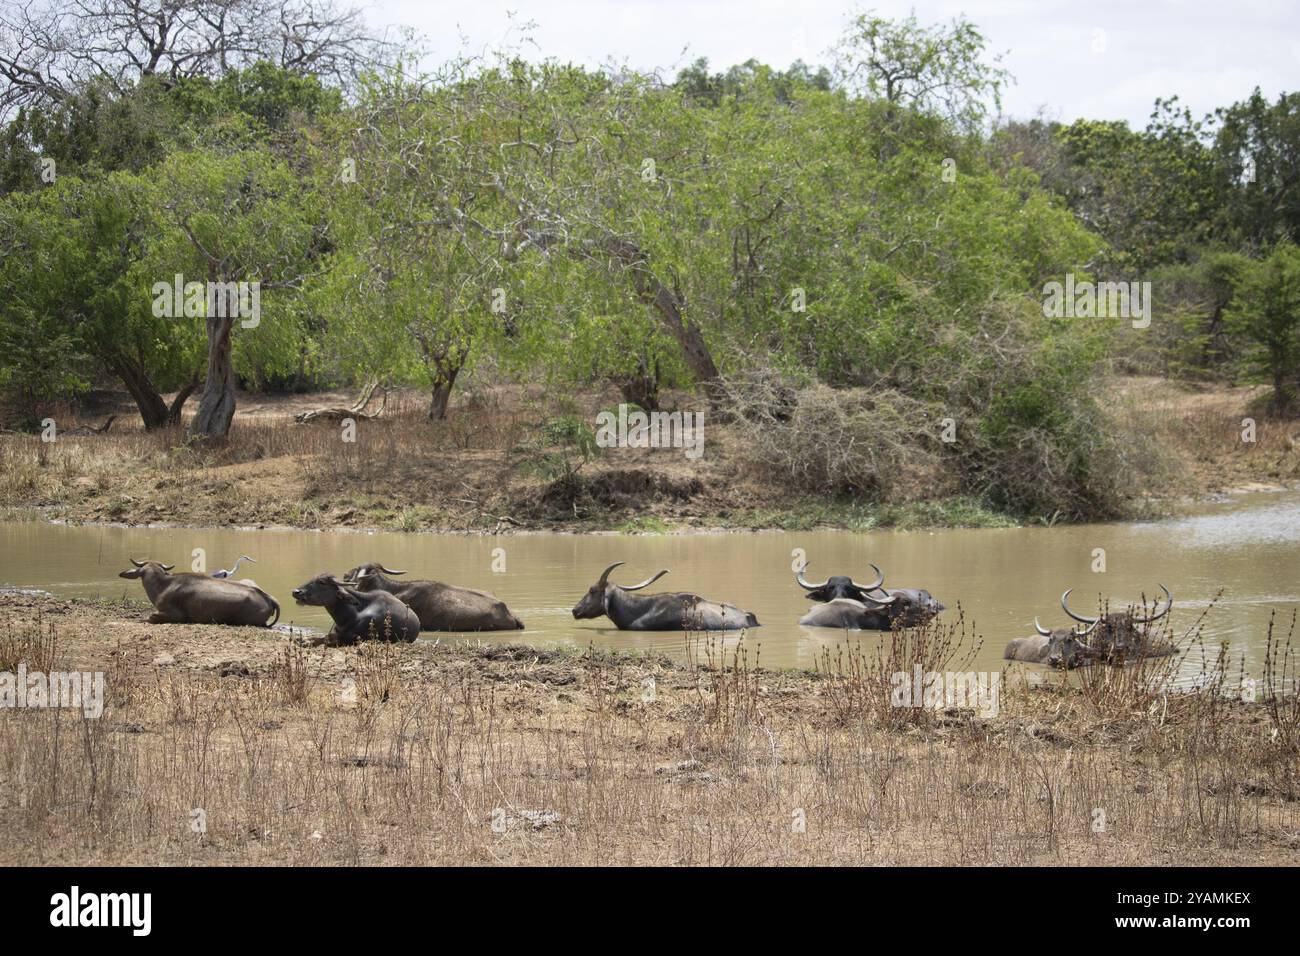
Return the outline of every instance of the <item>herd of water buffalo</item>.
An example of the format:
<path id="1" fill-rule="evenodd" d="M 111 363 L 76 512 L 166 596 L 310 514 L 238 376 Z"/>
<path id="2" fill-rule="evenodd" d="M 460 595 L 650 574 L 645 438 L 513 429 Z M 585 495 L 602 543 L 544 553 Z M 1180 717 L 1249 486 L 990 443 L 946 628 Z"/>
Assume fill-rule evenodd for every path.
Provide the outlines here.
<path id="1" fill-rule="evenodd" d="M 349 570 L 343 579 L 320 573 L 291 592 L 298 604 L 325 607 L 335 624 L 317 643 L 335 646 L 366 640 L 414 641 L 420 631 L 494 631 L 523 629 L 524 623 L 501 601 L 487 592 L 433 581 L 394 579 L 406 572 L 369 562 Z M 1116 663 L 1174 653 L 1174 646 L 1149 628 L 1173 607 L 1170 592 L 1161 584 L 1165 605 L 1142 617 L 1133 608 L 1088 618 L 1069 609 L 1069 589 L 1061 597 L 1062 608 L 1079 626 L 1047 630 L 1035 619 L 1036 635 L 1011 640 L 1003 654 L 1006 659 L 1068 668 L 1097 663 Z M 276 600 L 252 582 L 231 580 L 232 570 L 211 574 L 173 573 L 174 565 L 132 559 L 133 568 L 120 572 L 120 577 L 140 580 L 155 610 L 148 619 L 150 623 L 207 623 L 271 627 L 279 621 L 280 607 Z M 606 568 L 571 611 L 576 620 L 606 616 L 621 630 L 652 631 L 739 630 L 761 626 L 752 612 L 686 592 L 638 594 L 669 571 L 662 570 L 636 585 L 616 585 L 609 580 L 620 561 Z M 818 584 L 805 579 L 806 564 L 794 576 L 814 605 L 799 621 L 800 625 L 844 629 L 890 630 L 924 624 L 946 608 L 925 589 L 884 588 L 884 573 L 873 564 L 875 581 L 861 585 L 848 576 L 833 576 Z"/>

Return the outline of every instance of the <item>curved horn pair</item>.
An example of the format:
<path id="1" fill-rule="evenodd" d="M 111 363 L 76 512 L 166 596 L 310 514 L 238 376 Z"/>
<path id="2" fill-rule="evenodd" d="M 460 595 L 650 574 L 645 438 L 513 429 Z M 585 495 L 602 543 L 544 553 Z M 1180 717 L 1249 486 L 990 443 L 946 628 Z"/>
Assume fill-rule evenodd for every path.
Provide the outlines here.
<path id="1" fill-rule="evenodd" d="M 1165 608 L 1146 618 L 1133 618 L 1133 624 L 1144 624 L 1154 622 L 1168 613 L 1172 606 L 1172 597 L 1167 587 L 1160 583 L 1159 588 L 1164 592 L 1166 599 Z M 1077 614 L 1068 607 L 1067 598 L 1074 588 L 1069 588 L 1062 595 L 1061 604 L 1067 615 L 1078 622 L 1095 626 L 1099 621 L 1100 617 L 1085 617 Z"/>
<path id="2" fill-rule="evenodd" d="M 650 585 L 664 575 L 668 573 L 668 569 L 663 569 L 648 579 L 636 585 L 624 586 L 617 586 L 626 591 L 633 591 L 642 589 Z M 609 574 L 615 569 L 623 565 L 625 563 L 620 561 L 611 565 L 603 571 L 597 583 L 597 587 L 601 588 L 605 587 L 608 583 Z"/>
<path id="3" fill-rule="evenodd" d="M 803 573 L 810 565 L 806 561 L 796 573 L 796 581 L 807 590 L 814 590 L 826 586 L 829 580 L 814 584 L 809 582 L 803 577 Z M 884 574 L 875 564 L 869 564 L 877 574 L 877 580 L 869 585 L 859 585 L 854 581 L 855 586 L 867 591 L 875 590 L 884 583 Z"/>
<path id="4" fill-rule="evenodd" d="M 810 565 L 805 561 L 796 573 L 796 581 L 806 590 L 811 591 L 824 587 L 829 583 L 829 579 L 818 584 L 812 584 L 805 580 L 803 573 Z M 878 566 L 870 564 L 877 576 L 877 580 L 869 585 L 860 585 L 853 581 L 854 586 L 865 592 L 869 592 L 880 588 L 884 581 L 884 574 Z M 873 603 L 882 605 L 892 603 L 897 599 L 897 595 L 891 595 L 884 598 L 875 598 L 867 594 L 868 599 Z"/>
<path id="5" fill-rule="evenodd" d="M 803 573 L 810 565 L 805 561 L 796 573 L 796 581 L 807 590 L 815 590 L 827 585 L 829 580 L 814 584 L 809 582 L 803 577 Z M 866 591 L 876 590 L 884 583 L 884 575 L 877 565 L 870 564 L 877 576 L 877 580 L 869 585 L 859 585 L 854 581 L 854 586 Z"/>
<path id="6" fill-rule="evenodd" d="M 147 561 L 130 558 L 130 560 L 137 569 L 144 567 Z M 160 564 L 160 567 L 169 572 L 174 569 L 175 565 Z"/>

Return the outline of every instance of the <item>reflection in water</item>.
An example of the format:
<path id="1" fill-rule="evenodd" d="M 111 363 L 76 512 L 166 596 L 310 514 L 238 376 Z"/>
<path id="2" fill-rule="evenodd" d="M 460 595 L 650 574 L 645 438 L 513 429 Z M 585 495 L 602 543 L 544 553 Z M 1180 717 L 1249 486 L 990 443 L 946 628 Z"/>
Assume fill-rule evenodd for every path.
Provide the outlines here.
<path id="1" fill-rule="evenodd" d="M 760 645 L 763 666 L 812 668 L 820 651 L 844 640 L 844 634 L 797 625 L 808 604 L 794 578 L 795 548 L 806 553 L 814 578 L 843 573 L 870 580 L 869 561 L 885 569 L 888 586 L 925 587 L 950 607 L 943 620 L 953 619 L 958 604 L 983 643 L 974 666 L 999 669 L 1006 641 L 1032 633 L 1035 614 L 1050 628 L 1067 623 L 1058 603 L 1062 589 L 1073 586 L 1072 606 L 1084 614 L 1104 595 L 1117 607 L 1156 594 L 1159 582 L 1173 590 L 1175 634 L 1181 635 L 1222 588 L 1223 596 L 1204 624 L 1207 647 L 1230 640 L 1234 653 L 1246 651 L 1248 667 L 1258 670 L 1270 611 L 1287 618 L 1300 604 L 1300 492 L 1256 494 L 1164 522 L 1011 529 L 983 529 L 917 533 L 775 532 L 649 536 L 538 534 L 492 537 L 382 533 L 371 534 L 191 529 L 130 529 L 22 523 L 0 525 L 0 585 L 43 589 L 65 596 L 144 597 L 137 583 L 116 578 L 133 557 L 163 560 L 188 570 L 193 549 L 204 548 L 209 569 L 229 567 L 241 553 L 257 558 L 236 576 L 252 578 L 282 603 L 282 622 L 326 630 L 330 623 L 323 609 L 296 607 L 289 591 L 319 571 L 342 572 L 371 559 L 427 577 L 491 591 L 526 623 L 526 630 L 482 635 L 484 641 L 654 649 L 681 658 L 685 649 L 683 634 L 617 632 L 607 620 L 574 621 L 569 610 L 605 566 L 621 560 L 627 581 L 641 580 L 663 567 L 672 572 L 649 590 L 689 590 L 754 611 L 762 625 L 745 640 Z M 1104 549 L 1105 573 L 1093 572 L 1095 549 Z M 879 635 L 864 631 L 850 639 L 879 642 Z"/>

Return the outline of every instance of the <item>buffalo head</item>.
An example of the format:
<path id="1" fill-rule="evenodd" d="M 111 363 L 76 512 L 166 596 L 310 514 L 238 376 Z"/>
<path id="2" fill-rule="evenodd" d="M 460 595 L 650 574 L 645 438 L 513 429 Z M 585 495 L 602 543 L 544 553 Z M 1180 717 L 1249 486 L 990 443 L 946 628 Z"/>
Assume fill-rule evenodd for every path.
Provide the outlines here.
<path id="1" fill-rule="evenodd" d="M 606 614 L 606 594 L 609 589 L 618 588 L 624 591 L 636 591 L 644 588 L 668 573 L 667 569 L 661 570 L 651 577 L 637 585 L 621 586 L 611 584 L 608 580 L 610 573 L 625 562 L 617 562 L 604 570 L 596 583 L 592 585 L 572 610 L 572 614 L 575 619 L 587 619 L 596 618 Z"/>
<path id="2" fill-rule="evenodd" d="M 1090 660 L 1096 654 L 1089 645 L 1087 639 L 1096 626 L 1095 624 L 1086 627 L 1074 628 L 1061 628 L 1050 630 L 1044 628 L 1036 617 L 1034 622 L 1037 633 L 1048 639 L 1040 661 L 1054 667 L 1072 669 Z"/>
<path id="3" fill-rule="evenodd" d="M 1155 622 L 1166 616 L 1172 608 L 1172 597 L 1165 585 L 1158 585 L 1166 598 L 1163 608 L 1157 606 L 1150 615 L 1138 616 L 1133 608 L 1092 617 L 1077 614 L 1068 607 L 1068 597 L 1073 589 L 1066 589 L 1061 598 L 1062 608 L 1068 616 L 1086 626 L 1089 632 L 1096 631 L 1089 642 L 1097 654 L 1109 660 L 1120 660 L 1130 653 L 1142 655 L 1149 653 L 1158 642 L 1149 641 L 1145 626 Z"/>
<path id="4" fill-rule="evenodd" d="M 1035 630 L 1047 640 L 1043 662 L 1058 667 L 1072 668 L 1099 660 L 1116 662 L 1129 653 L 1150 653 L 1155 649 L 1138 630 L 1140 626 L 1152 623 L 1167 615 L 1172 606 L 1172 598 L 1167 588 L 1160 584 L 1166 599 L 1164 607 L 1147 616 L 1138 617 L 1130 611 L 1109 613 L 1097 616 L 1079 615 L 1068 607 L 1068 598 L 1073 589 L 1068 589 L 1062 594 L 1061 605 L 1067 616 L 1080 623 L 1078 627 L 1047 630 L 1035 619 Z M 1164 653 L 1162 648 L 1155 653 Z"/>
<path id="5" fill-rule="evenodd" d="M 329 607 L 342 598 L 352 604 L 359 604 L 360 601 L 344 582 L 340 582 L 335 576 L 323 573 L 316 576 L 291 592 L 297 604 L 304 605 Z"/>
<path id="6" fill-rule="evenodd" d="M 870 565 L 876 573 L 877 580 L 871 584 L 859 585 L 849 576 L 833 576 L 817 585 L 806 580 L 803 573 L 809 566 L 805 562 L 796 573 L 796 581 L 806 592 L 806 597 L 811 600 L 821 602 L 828 602 L 835 599 L 842 598 L 882 605 L 893 603 L 896 598 L 882 592 L 880 596 L 873 596 L 869 593 L 880 589 L 884 581 L 884 574 L 875 564 Z"/>
<path id="7" fill-rule="evenodd" d="M 150 569 L 164 572 L 171 572 L 176 565 L 169 565 L 150 560 L 143 561 L 132 558 L 131 561 L 134 567 L 120 572 L 118 577 L 129 579 L 138 579 Z"/>

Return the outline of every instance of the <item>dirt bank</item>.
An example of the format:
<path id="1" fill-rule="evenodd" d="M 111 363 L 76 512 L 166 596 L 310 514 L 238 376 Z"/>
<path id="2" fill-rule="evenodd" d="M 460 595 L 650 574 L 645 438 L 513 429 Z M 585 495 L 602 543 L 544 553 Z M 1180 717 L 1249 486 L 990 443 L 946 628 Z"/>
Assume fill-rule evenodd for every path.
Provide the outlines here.
<path id="1" fill-rule="evenodd" d="M 149 626 L 143 605 L 0 595 L 0 669 L 105 671 L 107 707 L 97 721 L 50 710 L 0 709 L 0 863 L 205 864 L 601 863 L 682 864 L 1293 864 L 1300 842 L 1294 715 L 1280 727 L 1268 709 L 1201 694 L 1152 700 L 1050 680 L 1035 688 L 1006 684 L 996 716 L 963 708 L 881 710 L 847 648 L 820 674 L 755 670 L 750 656 L 702 643 L 687 666 L 649 657 L 444 643 L 304 650 L 285 632 L 205 626 Z"/>
<path id="2" fill-rule="evenodd" d="M 286 397 L 242 396 L 230 440 L 209 446 L 187 442 L 179 430 L 144 434 L 128 406 L 105 405 L 91 423 L 114 407 L 121 416 L 106 435 L 75 433 L 82 422 L 70 415 L 58 441 L 44 444 L 37 436 L 0 434 L 0 515 L 136 525 L 233 526 L 502 533 L 521 530 L 620 531 L 831 527 L 855 529 L 1006 525 L 1016 520 L 926 484 L 902 487 L 888 503 L 801 494 L 786 480 L 773 479 L 727 422 L 709 423 L 703 457 L 689 459 L 681 448 L 610 448 L 593 461 L 552 447 L 535 447 L 545 425 L 564 413 L 588 422 L 618 396 L 593 394 L 560 400 L 536 388 L 500 387 L 471 392 L 442 423 L 426 422 L 422 394 L 394 392 L 381 419 L 357 421 L 356 442 L 346 441 L 339 422 L 295 424 L 295 416 L 314 407 L 346 405 L 352 398 L 341 393 Z M 1116 417 L 1153 438 L 1152 454 L 1168 460 L 1168 499 L 1253 487 L 1275 487 L 1300 482 L 1300 422 L 1258 421 L 1252 443 L 1242 441 L 1242 421 L 1258 397 L 1258 389 L 1174 385 L 1163 380 L 1130 378 L 1112 383 L 1110 406 Z M 1169 502 L 1146 501 L 1133 506 L 1158 511 Z"/>

